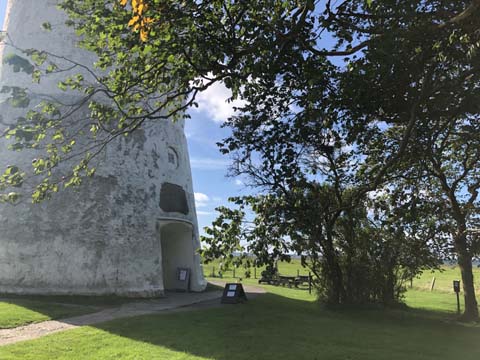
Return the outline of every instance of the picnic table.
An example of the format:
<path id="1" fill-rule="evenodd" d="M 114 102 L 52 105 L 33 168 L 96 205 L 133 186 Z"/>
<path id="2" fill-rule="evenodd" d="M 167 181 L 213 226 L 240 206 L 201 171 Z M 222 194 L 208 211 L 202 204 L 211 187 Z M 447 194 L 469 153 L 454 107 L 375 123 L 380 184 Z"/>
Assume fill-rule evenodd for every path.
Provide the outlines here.
<path id="1" fill-rule="evenodd" d="M 298 277 L 297 275 L 295 282 L 295 286 L 298 287 L 298 285 L 302 285 L 304 284 L 309 285 L 310 283 L 310 276 L 306 275 L 299 275 Z"/>
<path id="2" fill-rule="evenodd" d="M 279 275 L 279 284 L 283 286 L 287 286 L 286 285 L 291 288 L 293 284 L 296 288 L 297 287 L 296 282 L 296 277 L 294 276 L 289 276 Z"/>
<path id="3" fill-rule="evenodd" d="M 269 266 L 267 266 L 266 270 L 262 271 L 261 275 L 261 279 L 259 279 L 258 284 L 265 283 L 272 285 L 278 285 L 279 281 L 279 278 L 277 269 L 273 267 Z"/>
<path id="4" fill-rule="evenodd" d="M 301 275 L 297 276 L 289 276 L 279 275 L 278 278 L 278 283 L 283 286 L 287 285 L 291 288 L 293 284 L 297 289 L 299 285 L 303 285 L 304 284 L 309 285 L 310 281 L 310 277 Z"/>
<path id="5" fill-rule="evenodd" d="M 287 275 L 280 275 L 277 269 L 273 267 L 267 267 L 266 271 L 262 271 L 261 277 L 258 281 L 259 284 L 264 283 L 272 285 L 278 285 L 287 286 L 291 288 L 293 286 L 297 288 L 300 285 L 308 285 L 310 288 L 310 280 L 311 282 L 310 276 L 306 275 L 289 276 Z"/>

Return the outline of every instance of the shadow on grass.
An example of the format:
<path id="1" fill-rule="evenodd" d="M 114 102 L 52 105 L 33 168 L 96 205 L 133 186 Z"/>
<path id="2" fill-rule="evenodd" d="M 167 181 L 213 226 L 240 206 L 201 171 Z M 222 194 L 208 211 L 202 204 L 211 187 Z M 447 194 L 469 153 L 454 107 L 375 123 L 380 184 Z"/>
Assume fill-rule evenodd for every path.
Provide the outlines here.
<path id="1" fill-rule="evenodd" d="M 356 307 L 328 309 L 315 302 L 297 300 L 274 294 L 266 294 L 244 304 L 220 306 L 195 310 L 124 318 L 57 334 L 30 342 L 13 345 L 0 349 L 1 359 L 65 359 L 70 358 L 91 359 L 214 359 L 218 360 L 261 359 L 452 359 L 477 359 L 480 355 L 479 337 L 480 329 L 460 326 L 452 322 L 453 314 L 405 308 L 387 310 L 376 307 Z M 84 299 L 83 304 L 93 301 Z"/>
<path id="2" fill-rule="evenodd" d="M 319 304 L 285 298 L 277 295 L 267 294 L 242 305 L 228 305 L 206 310 L 144 316 L 118 320 L 96 325 L 95 328 L 122 337 L 176 352 L 186 353 L 204 358 L 221 360 L 242 359 L 330 359 L 334 358 L 351 359 L 405 359 L 409 357 L 413 359 L 456 359 L 462 356 L 464 360 L 478 358 L 480 351 L 478 344 L 480 329 L 473 329 L 442 321 L 441 314 L 414 310 L 387 310 L 356 308 L 329 310 Z M 108 346 L 108 339 L 104 346 Z"/>
<path id="3" fill-rule="evenodd" d="M 131 302 L 132 299 L 121 298 L 117 297 L 65 296 L 40 296 L 0 295 L 0 328 L 10 328 L 53 319 L 59 319 L 78 316 L 96 312 L 102 309 L 120 305 L 126 302 Z"/>

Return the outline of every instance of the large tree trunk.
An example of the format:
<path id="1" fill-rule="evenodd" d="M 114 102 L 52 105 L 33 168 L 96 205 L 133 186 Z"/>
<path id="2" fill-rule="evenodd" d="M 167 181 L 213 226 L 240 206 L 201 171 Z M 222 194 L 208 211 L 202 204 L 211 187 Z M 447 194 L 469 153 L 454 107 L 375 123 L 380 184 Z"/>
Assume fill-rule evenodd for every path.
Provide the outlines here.
<path id="1" fill-rule="evenodd" d="M 464 312 L 462 316 L 462 320 L 469 321 L 479 321 L 478 305 L 476 299 L 472 266 L 472 256 L 468 248 L 467 239 L 467 225 L 465 212 L 462 210 L 453 190 L 448 185 L 444 175 L 439 178 L 442 181 L 443 187 L 449 199 L 453 217 L 455 220 L 457 229 L 455 234 L 453 234 L 455 251 L 458 257 L 458 264 L 460 268 L 463 286 L 465 306 Z"/>
<path id="2" fill-rule="evenodd" d="M 459 231 L 455 238 L 455 247 L 458 257 L 458 264 L 460 268 L 463 286 L 465 306 L 464 312 L 461 319 L 468 321 L 476 321 L 479 319 L 478 306 L 475 294 L 474 281 L 472 267 L 472 261 L 471 256 L 467 248 L 467 244 L 466 233 L 461 225 Z"/>
<path id="3" fill-rule="evenodd" d="M 330 285 L 328 291 L 328 302 L 332 304 L 342 304 L 345 300 L 345 294 L 343 280 L 343 276 L 342 272 L 333 244 L 333 237 L 330 231 L 327 230 L 326 242 L 325 251 L 325 256 L 327 267 L 327 280 Z"/>
<path id="4" fill-rule="evenodd" d="M 395 292 L 396 278 L 394 274 L 394 265 L 392 260 L 389 260 L 384 270 L 386 274 L 385 274 L 383 290 L 382 299 L 383 305 L 386 306 L 394 304 L 396 299 L 395 296 Z"/>

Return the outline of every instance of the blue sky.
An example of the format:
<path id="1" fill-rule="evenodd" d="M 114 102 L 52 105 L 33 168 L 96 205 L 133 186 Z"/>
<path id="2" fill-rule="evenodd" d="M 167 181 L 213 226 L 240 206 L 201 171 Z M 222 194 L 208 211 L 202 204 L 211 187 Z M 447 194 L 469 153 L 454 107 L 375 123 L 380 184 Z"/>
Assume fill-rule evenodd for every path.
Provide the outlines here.
<path id="1" fill-rule="evenodd" d="M 245 190 L 240 180 L 226 177 L 227 169 L 229 162 L 228 158 L 220 154 L 215 144 L 226 134 L 226 130 L 220 128 L 221 123 L 231 114 L 233 105 L 225 102 L 229 94 L 223 86 L 215 86 L 199 97 L 199 108 L 191 110 L 191 119 L 187 121 L 185 131 L 187 137 L 191 161 L 194 189 L 196 198 L 198 219 L 200 229 L 210 224 L 215 217 L 214 208 L 222 204 L 227 204 L 227 197 L 239 195 Z M 0 0 L 0 24 L 3 24 L 5 9 L 7 0 Z"/>
<path id="2" fill-rule="evenodd" d="M 214 208 L 227 202 L 227 198 L 231 196 L 237 196 L 246 191 L 241 179 L 226 178 L 229 161 L 228 157 L 220 154 L 216 145 L 228 132 L 220 127 L 221 123 L 227 119 L 233 113 L 232 104 L 227 104 L 226 100 L 229 96 L 229 91 L 219 84 L 208 90 L 199 97 L 199 108 L 190 110 L 191 119 L 187 120 L 185 131 L 187 138 L 189 149 L 193 180 L 196 198 L 198 220 L 200 228 L 209 225 L 215 217 Z"/>

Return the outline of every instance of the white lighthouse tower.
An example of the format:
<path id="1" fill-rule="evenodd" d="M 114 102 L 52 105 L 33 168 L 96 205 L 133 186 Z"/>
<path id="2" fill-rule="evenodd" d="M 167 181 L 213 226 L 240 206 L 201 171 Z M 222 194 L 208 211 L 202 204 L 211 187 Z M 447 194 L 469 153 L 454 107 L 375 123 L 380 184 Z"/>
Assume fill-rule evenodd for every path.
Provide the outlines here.
<path id="1" fill-rule="evenodd" d="M 24 201 L 16 205 L 0 204 L 0 293 L 35 294 L 73 294 L 96 295 L 111 294 L 142 297 L 161 296 L 166 290 L 179 288 L 179 283 L 187 281 L 190 291 L 203 291 L 206 285 L 202 272 L 198 250 L 200 246 L 188 151 L 182 121 L 159 121 L 150 123 L 128 136 L 116 139 L 99 154 L 96 174 L 77 188 L 66 189 L 40 204 Z M 77 39 L 72 30 L 64 25 L 67 16 L 56 8 L 57 0 L 9 0 L 4 27 L 8 34 L 8 42 L 14 45 L 0 48 L 2 63 L 13 54 L 26 56 L 17 50 L 33 48 L 63 57 L 93 68 L 94 56 L 76 46 Z M 25 89 L 31 100 L 29 106 L 33 106 L 43 99 L 55 99 L 63 103 L 74 104 L 80 100 L 81 94 L 61 91 L 56 84 L 67 74 L 53 74 L 36 85 L 29 74 L 17 72 L 9 64 L 0 64 L 0 87 L 7 86 Z M 35 155 L 33 150 L 15 152 L 7 149 L 9 140 L 0 139 L 0 172 L 12 163 L 28 167 Z M 1 132 L 29 108 L 12 108 L 5 98 L 0 98 Z M 42 31 L 42 23 L 51 23 L 54 31 Z M 75 114 L 77 123 L 81 120 L 80 111 Z"/>

